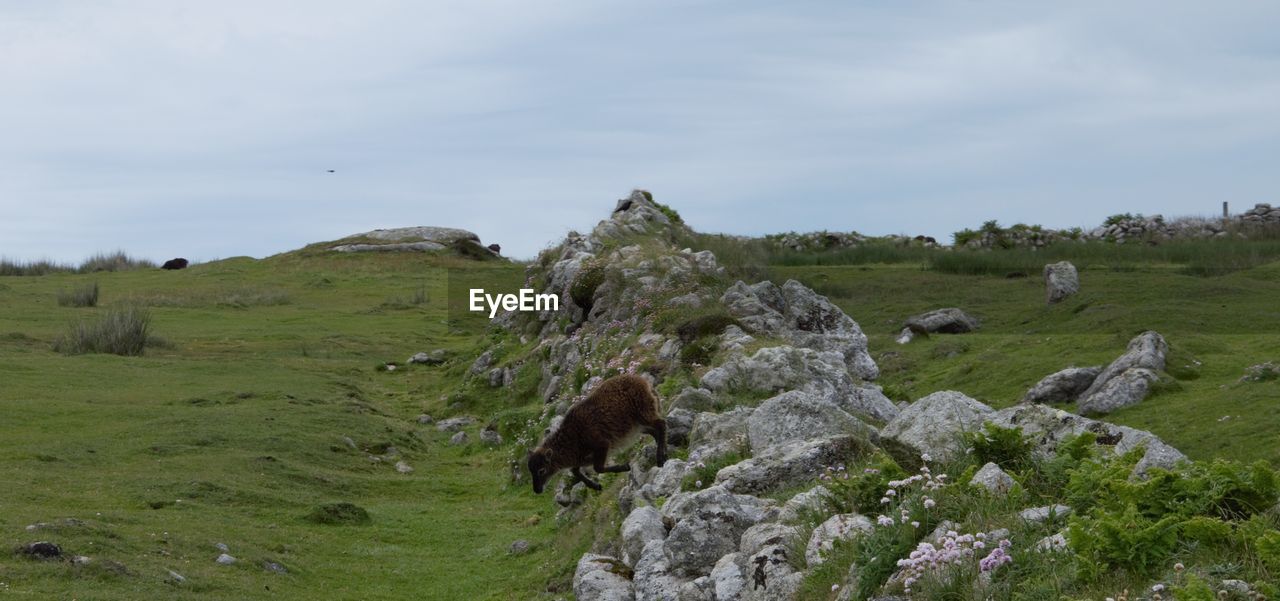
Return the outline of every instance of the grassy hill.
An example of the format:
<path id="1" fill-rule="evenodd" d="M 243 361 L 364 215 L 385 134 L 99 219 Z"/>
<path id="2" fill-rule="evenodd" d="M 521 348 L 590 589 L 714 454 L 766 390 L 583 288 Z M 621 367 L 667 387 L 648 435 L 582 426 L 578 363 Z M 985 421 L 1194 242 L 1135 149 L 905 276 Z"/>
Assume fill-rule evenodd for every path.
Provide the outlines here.
<path id="1" fill-rule="evenodd" d="M 508 483 L 511 465 L 525 450 L 513 441 L 541 408 L 530 377 L 508 389 L 463 382 L 472 360 L 485 348 L 520 345 L 504 334 L 490 332 L 484 318 L 449 310 L 449 290 L 470 281 L 512 290 L 524 279 L 523 266 L 412 254 L 335 254 L 311 250 L 265 259 L 232 258 L 176 272 L 149 270 L 0 277 L 0 544 L 10 548 L 46 539 L 90 563 L 42 562 L 0 553 L 0 592 L 20 598 L 371 598 L 520 599 L 567 596 L 566 582 L 596 528 L 617 530 L 617 511 L 587 511 L 601 523 L 556 523 L 554 502 Z M 1107 420 L 1150 430 L 1195 458 L 1263 459 L 1280 467 L 1280 381 L 1239 382 L 1248 366 L 1280 359 L 1280 265 L 1267 254 L 1225 269 L 1191 269 L 1145 250 L 1123 263 L 1081 261 L 1082 293 L 1062 304 L 1045 308 L 1040 278 L 1007 279 L 999 262 L 972 270 L 928 251 L 835 257 L 762 256 L 747 248 L 720 246 L 721 260 L 757 277 L 800 280 L 828 296 L 864 327 L 890 397 L 910 401 L 937 390 L 956 389 L 998 407 L 1014 403 L 1041 377 L 1066 366 L 1103 364 L 1118 356 L 1134 333 L 1155 328 L 1171 343 L 1169 378 L 1142 404 L 1111 415 Z M 63 355 L 51 349 L 73 322 L 93 319 L 124 303 L 148 308 L 157 340 L 140 358 L 97 354 Z M 959 306 L 984 320 L 979 333 L 893 343 L 906 316 L 945 306 Z M 448 444 L 449 435 L 415 420 L 423 412 L 438 418 L 468 414 L 493 423 L 509 442 L 500 448 Z M 368 522 L 316 523 L 333 503 L 351 503 L 368 511 Z M 59 306 L 57 293 L 96 283 L 101 291 L 97 307 Z M 437 349 L 450 353 L 444 366 L 402 365 L 412 353 Z M 517 538 L 532 543 L 528 554 L 507 553 Z M 220 542 L 239 563 L 217 565 Z M 287 575 L 264 569 L 265 561 L 285 567 Z M 394 372 L 377 369 L 389 360 L 402 364 Z M 395 470 L 398 460 L 415 468 L 409 475 Z"/>

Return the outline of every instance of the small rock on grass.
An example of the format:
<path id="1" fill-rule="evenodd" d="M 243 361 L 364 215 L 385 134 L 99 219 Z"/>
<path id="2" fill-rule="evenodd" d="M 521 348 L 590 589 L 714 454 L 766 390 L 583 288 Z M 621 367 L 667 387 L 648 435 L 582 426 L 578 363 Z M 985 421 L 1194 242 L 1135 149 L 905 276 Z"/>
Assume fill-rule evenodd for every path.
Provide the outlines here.
<path id="1" fill-rule="evenodd" d="M 466 432 L 461 431 L 454 434 L 450 439 L 450 443 L 453 445 L 465 445 L 468 441 L 468 437 Z"/>
<path id="2" fill-rule="evenodd" d="M 509 548 L 509 553 L 512 555 L 522 555 L 526 553 L 530 550 L 530 545 L 529 541 L 520 538 L 512 543 Z"/>
<path id="3" fill-rule="evenodd" d="M 167 580 L 175 584 L 182 584 L 186 582 L 186 577 L 181 574 L 177 572 L 172 570 L 168 570 L 167 573 L 168 577 Z"/>
<path id="4" fill-rule="evenodd" d="M 62 550 L 60 546 L 54 543 L 47 541 L 36 541 L 19 547 L 18 552 L 33 559 L 57 559 L 62 557 Z"/>
<path id="5" fill-rule="evenodd" d="M 276 562 L 268 560 L 264 560 L 261 565 L 265 571 L 278 574 L 288 574 L 288 569 L 284 566 Z"/>
<path id="6" fill-rule="evenodd" d="M 480 439 L 482 443 L 488 446 L 498 446 L 502 444 L 503 440 L 500 434 L 496 430 L 486 429 L 481 431 L 480 435 Z"/>
<path id="7" fill-rule="evenodd" d="M 233 565 L 237 562 L 236 558 L 225 553 L 221 553 L 215 560 L 217 564 L 224 565 Z"/>
<path id="8" fill-rule="evenodd" d="M 404 474 L 408 474 L 413 472 L 414 468 L 404 461 L 400 461 L 395 464 L 395 468 L 399 473 Z"/>

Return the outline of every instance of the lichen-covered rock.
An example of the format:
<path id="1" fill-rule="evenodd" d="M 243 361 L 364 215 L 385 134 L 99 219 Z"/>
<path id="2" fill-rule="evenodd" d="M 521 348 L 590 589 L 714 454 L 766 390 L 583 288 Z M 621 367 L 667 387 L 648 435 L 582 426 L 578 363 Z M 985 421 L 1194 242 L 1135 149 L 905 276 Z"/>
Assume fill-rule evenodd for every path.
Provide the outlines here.
<path id="1" fill-rule="evenodd" d="M 873 452 L 874 448 L 868 439 L 855 436 L 835 436 L 775 446 L 749 459 L 721 469 L 716 476 L 716 483 L 734 492 L 754 494 L 791 487 L 815 480 L 826 468 L 847 462 Z"/>
<path id="2" fill-rule="evenodd" d="M 943 308 L 910 317 L 904 322 L 904 328 L 916 333 L 934 333 L 957 334 L 972 332 L 980 327 L 979 321 L 958 308 Z"/>
<path id="3" fill-rule="evenodd" d="M 685 409 L 696 412 L 708 411 L 714 408 L 715 398 L 711 391 L 704 388 L 685 387 L 671 401 L 671 405 L 672 409 Z"/>
<path id="4" fill-rule="evenodd" d="M 803 518 L 808 514 L 817 514 L 828 512 L 832 503 L 832 492 L 820 484 L 806 491 L 797 494 L 783 504 L 778 519 L 783 522 L 793 522 Z"/>
<path id="5" fill-rule="evenodd" d="M 769 393 L 777 393 L 789 390 L 800 390 L 824 398 L 851 413 L 879 421 L 886 421 L 896 414 L 896 407 L 876 388 L 868 389 L 867 385 L 853 378 L 838 353 L 791 346 L 777 346 L 759 349 L 752 356 L 734 355 L 720 365 L 706 372 L 701 379 L 701 385 L 714 392 L 747 390 Z"/>
<path id="6" fill-rule="evenodd" d="M 1085 368 L 1070 367 L 1049 375 L 1044 378 L 1030 389 L 1023 397 L 1021 403 L 1056 403 L 1075 402 L 1085 390 L 1089 388 L 1102 370 L 1102 366 L 1084 367 Z"/>
<path id="7" fill-rule="evenodd" d="M 684 446 L 688 444 L 689 437 L 696 414 L 695 412 L 684 408 L 676 408 L 671 410 L 665 418 L 666 426 L 666 439 L 668 444 L 676 446 Z"/>
<path id="8" fill-rule="evenodd" d="M 1035 404 L 1031 405 L 1018 405 L 995 412 L 989 418 L 992 423 L 1005 428 L 1018 428 L 1037 445 L 1037 451 L 1045 455 L 1053 455 L 1061 441 L 1067 437 L 1089 432 L 1095 435 L 1097 444 L 1113 448 L 1116 453 L 1122 454 L 1139 447 L 1145 448 L 1144 455 L 1135 468 L 1135 474 L 1141 476 L 1151 467 L 1170 468 L 1187 459 L 1185 455 L 1149 432 L 1090 419 L 1045 405 Z"/>
<path id="9" fill-rule="evenodd" d="M 693 421 L 689 436 L 690 447 L 705 443 L 730 442 L 744 441 L 747 435 L 749 419 L 756 409 L 752 407 L 738 407 L 732 410 L 721 413 L 703 412 L 696 415 Z"/>
<path id="10" fill-rule="evenodd" d="M 745 563 L 747 585 L 741 598 L 744 601 L 790 601 L 795 599 L 804 574 L 795 570 L 789 558 L 790 547 L 782 545 L 771 545 L 746 558 Z"/>
<path id="11" fill-rule="evenodd" d="M 1062 261 L 1057 263 L 1047 264 L 1044 268 L 1044 278 L 1046 289 L 1046 296 L 1047 304 L 1055 304 L 1074 294 L 1079 291 L 1079 277 L 1076 267 L 1068 261 Z"/>
<path id="12" fill-rule="evenodd" d="M 1006 496 L 1016 482 L 995 463 L 988 462 L 974 475 L 970 482 L 971 485 L 980 487 L 997 496 Z"/>
<path id="13" fill-rule="evenodd" d="M 621 531 L 623 555 L 623 561 L 629 565 L 634 565 L 641 555 L 647 544 L 654 541 L 661 541 L 665 539 L 667 532 L 661 513 L 655 508 L 651 506 L 642 506 L 633 510 L 622 523 Z"/>
<path id="14" fill-rule="evenodd" d="M 1024 510 L 1019 513 L 1020 517 L 1025 521 L 1032 523 L 1038 523 L 1046 521 L 1051 518 L 1056 519 L 1061 519 L 1068 516 L 1072 513 L 1072 509 L 1065 505 L 1055 504 L 1053 505 L 1030 508 Z"/>
<path id="15" fill-rule="evenodd" d="M 730 553 L 719 559 L 708 577 L 714 582 L 713 588 L 716 601 L 733 601 L 741 599 L 742 593 L 747 589 L 747 580 L 740 562 L 742 559 L 739 553 Z"/>
<path id="16" fill-rule="evenodd" d="M 848 541 L 860 535 L 871 532 L 874 528 L 871 520 L 864 516 L 854 513 L 833 515 L 821 524 L 812 532 L 805 551 L 805 557 L 808 567 L 812 568 L 824 562 L 826 555 L 832 551 L 837 541 Z"/>
<path id="17" fill-rule="evenodd" d="M 770 447 L 821 437 L 844 435 L 859 435 L 870 439 L 875 433 L 865 424 L 828 401 L 800 391 L 789 391 L 764 401 L 752 414 L 748 420 L 748 439 L 753 453 L 759 453 Z"/>
<path id="18" fill-rule="evenodd" d="M 681 575 L 691 577 L 707 574 L 719 558 L 737 548 L 741 534 L 748 525 L 738 523 L 732 516 L 725 514 L 701 514 L 678 521 L 672 529 L 664 544 L 665 551 L 670 558 L 675 571 Z"/>
<path id="19" fill-rule="evenodd" d="M 800 527 L 784 524 L 777 522 L 761 522 L 746 530 L 741 537 L 738 552 L 744 556 L 751 556 L 767 546 L 774 545 L 785 545 L 790 543 L 800 536 Z"/>
<path id="20" fill-rule="evenodd" d="M 573 579 L 573 589 L 575 597 L 581 601 L 634 601 L 635 597 L 626 566 L 614 557 L 588 553 L 579 560 Z"/>
<path id="21" fill-rule="evenodd" d="M 941 391 L 929 395 L 911 404 L 881 430 L 880 435 L 888 450 L 913 462 L 920 454 L 925 453 L 940 461 L 947 461 L 963 451 L 962 434 L 979 430 L 994 411 L 988 406 L 958 392 L 952 391 Z"/>
<path id="22" fill-rule="evenodd" d="M 631 497 L 631 503 L 635 505 L 656 503 L 659 498 L 668 497 L 679 492 L 683 478 L 690 471 L 688 462 L 678 459 L 669 459 L 664 465 L 650 467 L 642 476 L 637 466 L 633 465 L 632 476 L 637 478 Z"/>
<path id="23" fill-rule="evenodd" d="M 740 281 L 731 286 L 721 297 L 721 303 L 750 333 L 784 337 L 791 344 L 819 351 L 833 351 L 841 356 L 841 362 L 854 377 L 870 381 L 878 376 L 878 369 L 867 351 L 866 337 L 857 323 L 827 299 L 797 281 L 789 280 L 780 288 L 769 282 L 761 282 L 750 286 Z"/>
<path id="24" fill-rule="evenodd" d="M 635 565 L 633 583 L 635 601 L 666 601 L 677 599 L 682 588 L 690 579 L 677 577 L 672 574 L 672 562 L 665 552 L 663 542 L 655 540 L 650 542 L 645 546 L 639 559 Z"/>
<path id="25" fill-rule="evenodd" d="M 1127 406 L 1137 404 L 1147 396 L 1153 383 L 1160 378 L 1153 370 L 1142 368 L 1130 368 L 1112 377 L 1102 386 L 1086 398 L 1081 399 L 1076 407 L 1080 413 L 1095 414 L 1105 414 Z"/>

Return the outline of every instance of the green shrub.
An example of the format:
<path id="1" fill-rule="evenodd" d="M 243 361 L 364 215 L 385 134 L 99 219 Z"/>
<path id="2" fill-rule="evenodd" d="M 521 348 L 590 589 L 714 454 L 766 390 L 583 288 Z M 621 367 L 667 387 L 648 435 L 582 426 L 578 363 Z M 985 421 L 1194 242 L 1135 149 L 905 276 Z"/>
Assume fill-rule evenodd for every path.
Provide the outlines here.
<path id="1" fill-rule="evenodd" d="M 709 336 L 704 336 L 688 343 L 683 346 L 680 351 L 679 356 L 681 363 L 688 366 L 697 365 L 708 365 L 719 347 L 717 339 Z"/>
<path id="2" fill-rule="evenodd" d="M 124 271 L 142 269 L 154 269 L 158 266 L 153 262 L 145 259 L 139 259 L 131 257 L 122 251 L 107 254 L 103 253 L 96 254 L 82 262 L 78 270 L 81 273 L 107 272 Z"/>
<path id="3" fill-rule="evenodd" d="M 1196 516 L 1181 523 L 1180 528 L 1183 538 L 1207 546 L 1216 546 L 1228 542 L 1232 535 L 1232 525 L 1218 519 L 1201 516 Z"/>
<path id="4" fill-rule="evenodd" d="M 97 305 L 99 294 L 99 287 L 96 282 L 70 290 L 60 289 L 56 294 L 57 303 L 61 306 L 86 307 L 93 307 Z"/>
<path id="5" fill-rule="evenodd" d="M 1144 516 L 1135 505 L 1130 504 L 1123 511 L 1103 514 L 1090 518 L 1073 517 L 1068 532 L 1069 544 L 1079 560 L 1076 565 L 1085 578 L 1096 578 L 1105 569 L 1120 569 L 1147 575 L 1165 564 L 1177 546 L 1179 517 L 1169 516 L 1156 520 Z"/>
<path id="6" fill-rule="evenodd" d="M 1119 214 L 1114 214 L 1106 218 L 1103 224 L 1108 226 L 1115 225 L 1125 222 L 1143 219 L 1141 214 L 1136 215 L 1129 213 L 1121 213 Z"/>
<path id="7" fill-rule="evenodd" d="M 606 275 L 604 265 L 594 261 L 589 261 L 584 263 L 570 287 L 570 296 L 576 305 L 583 308 L 585 312 L 589 313 L 593 305 L 595 292 L 604 281 Z"/>
<path id="8" fill-rule="evenodd" d="M 1257 551 L 1258 556 L 1267 569 L 1275 573 L 1280 574 L 1280 531 L 1270 530 L 1258 536 L 1254 541 L 1254 545 Z"/>
<path id="9" fill-rule="evenodd" d="M 318 505 L 303 518 L 307 521 L 318 524 L 334 525 L 349 524 L 366 524 L 371 522 L 371 518 L 366 509 L 351 503 L 342 502 Z"/>
<path id="10" fill-rule="evenodd" d="M 1002 427 L 987 421 L 981 431 L 964 434 L 965 444 L 972 448 L 979 464 L 994 463 L 1007 470 L 1021 470 L 1030 464 L 1034 443 L 1023 436 L 1019 429 Z"/>
<path id="11" fill-rule="evenodd" d="M 729 325 L 739 325 L 738 321 L 726 313 L 718 312 L 692 318 L 683 322 L 676 327 L 676 332 L 682 342 L 688 343 L 702 337 L 721 334 Z"/>
<path id="12" fill-rule="evenodd" d="M 888 489 L 890 481 L 904 479 L 907 474 L 894 460 L 884 453 L 877 453 L 866 462 L 861 471 L 852 470 L 847 474 L 847 478 L 835 478 L 826 485 L 832 491 L 835 502 L 842 512 L 855 512 L 869 514 L 883 510 L 880 500 Z"/>
<path id="13" fill-rule="evenodd" d="M 691 471 L 683 478 L 681 489 L 686 491 L 701 490 L 714 484 L 718 472 L 724 468 L 742 461 L 750 456 L 749 450 L 743 444 L 743 448 L 739 448 L 719 457 L 715 458 L 708 462 L 701 462 L 694 464 Z"/>

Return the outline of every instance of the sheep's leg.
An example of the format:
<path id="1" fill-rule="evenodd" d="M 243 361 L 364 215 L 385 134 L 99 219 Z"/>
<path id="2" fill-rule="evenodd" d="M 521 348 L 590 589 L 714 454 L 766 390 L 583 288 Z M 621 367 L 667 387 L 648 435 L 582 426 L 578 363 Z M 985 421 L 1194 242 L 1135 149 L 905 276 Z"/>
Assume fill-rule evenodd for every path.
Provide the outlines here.
<path id="1" fill-rule="evenodd" d="M 653 437 L 657 445 L 656 462 L 658 466 L 662 466 L 665 462 L 667 457 L 666 452 L 666 433 L 665 420 L 661 419 L 657 419 L 656 421 L 648 426 L 648 431 Z"/>
<path id="2" fill-rule="evenodd" d="M 593 469 L 598 473 L 617 473 L 630 471 L 631 468 L 629 464 L 620 464 L 606 467 L 608 455 L 608 449 L 598 450 L 593 453 Z"/>
<path id="3" fill-rule="evenodd" d="M 575 482 L 581 482 L 591 489 L 598 491 L 602 490 L 602 485 L 597 482 L 590 479 L 583 474 L 581 472 L 579 467 L 573 467 L 570 472 L 574 478 Z"/>

